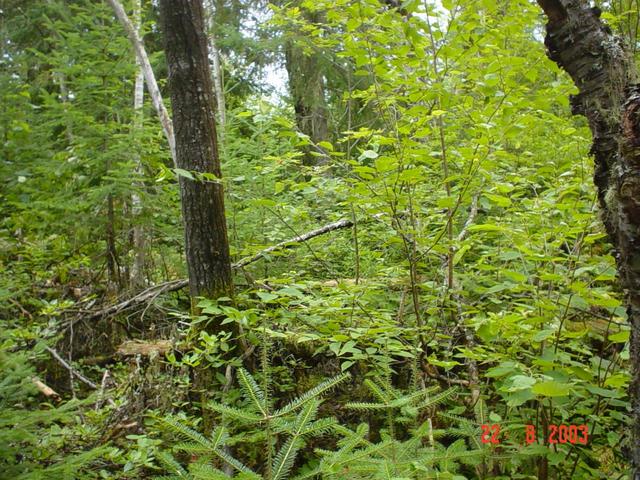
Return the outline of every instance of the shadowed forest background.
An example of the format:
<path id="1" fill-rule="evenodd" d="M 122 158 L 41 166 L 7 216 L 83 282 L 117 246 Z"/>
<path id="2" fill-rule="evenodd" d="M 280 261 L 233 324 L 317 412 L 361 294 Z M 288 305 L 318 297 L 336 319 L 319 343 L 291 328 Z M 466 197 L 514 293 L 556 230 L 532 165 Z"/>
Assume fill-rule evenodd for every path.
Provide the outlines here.
<path id="1" fill-rule="evenodd" d="M 593 5 L 581 0 L 295 1 L 230 0 L 176 1 L 0 0 L 0 479 L 451 479 L 640 479 L 640 376 L 635 379 L 640 334 L 638 233 L 635 177 L 640 127 L 634 78 L 640 4 L 633 0 L 614 0 Z M 587 59 L 571 70 L 590 27 L 603 39 L 586 45 Z"/>

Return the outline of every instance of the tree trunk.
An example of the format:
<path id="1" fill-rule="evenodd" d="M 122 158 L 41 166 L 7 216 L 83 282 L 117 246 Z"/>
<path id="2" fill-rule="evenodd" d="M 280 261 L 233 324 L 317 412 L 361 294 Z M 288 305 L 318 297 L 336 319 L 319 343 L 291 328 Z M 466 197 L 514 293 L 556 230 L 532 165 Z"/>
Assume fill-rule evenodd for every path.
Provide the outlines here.
<path id="1" fill-rule="evenodd" d="M 131 271 L 131 283 L 136 287 L 141 287 L 144 283 L 145 255 L 145 236 L 143 227 L 141 223 L 142 205 L 142 201 L 138 189 L 143 188 L 143 182 L 134 181 L 133 188 L 133 192 L 131 196 L 133 228 L 133 248 L 134 254 L 133 263 Z M 136 74 L 134 90 L 134 118 L 133 122 L 134 138 L 139 139 L 143 128 L 144 73 L 139 59 L 137 59 L 138 70 Z M 141 24 L 141 0 L 136 0 L 134 7 L 134 28 L 139 35 Z M 134 155 L 135 169 L 136 177 L 142 175 L 143 171 L 141 160 L 140 152 L 136 151 Z M 138 148 L 139 142 L 136 142 L 136 148 Z"/>
<path id="2" fill-rule="evenodd" d="M 199 296 L 214 298 L 229 295 L 232 290 L 231 266 L 224 208 L 223 190 L 217 144 L 213 91 L 201 0 L 160 0 L 160 7 L 165 49 L 169 73 L 168 86 L 171 96 L 176 137 L 176 156 L 178 168 L 196 173 L 196 179 L 179 176 L 190 292 L 192 299 Z M 198 174 L 213 174 L 217 179 L 199 179 Z"/>
<path id="3" fill-rule="evenodd" d="M 296 45 L 292 40 L 288 40 L 285 46 L 286 69 L 288 73 L 289 89 L 295 111 L 296 122 L 299 130 L 309 137 L 310 141 L 315 144 L 328 139 L 328 112 L 325 95 L 325 84 L 322 70 L 320 64 L 320 56 L 315 52 L 307 53 L 301 47 Z M 321 148 L 311 146 L 306 149 L 302 162 L 306 165 L 323 165 L 328 163 L 329 158 Z M 310 12 L 304 10 L 304 18 L 311 23 L 322 23 L 322 13 Z M 321 153 L 316 156 L 311 152 Z"/>
<path id="4" fill-rule="evenodd" d="M 630 354 L 632 377 L 629 392 L 632 408 L 632 421 L 629 447 L 634 480 L 640 480 L 640 115 L 640 89 L 637 83 L 637 72 L 633 58 L 622 43 L 600 19 L 600 9 L 590 7 L 588 0 L 537 0 L 548 17 L 546 43 L 549 57 L 568 73 L 579 90 L 579 94 L 571 97 L 572 113 L 586 116 L 593 136 L 592 152 L 595 162 L 595 182 L 604 225 L 614 247 L 620 283 L 624 291 L 629 321 L 631 325 Z"/>

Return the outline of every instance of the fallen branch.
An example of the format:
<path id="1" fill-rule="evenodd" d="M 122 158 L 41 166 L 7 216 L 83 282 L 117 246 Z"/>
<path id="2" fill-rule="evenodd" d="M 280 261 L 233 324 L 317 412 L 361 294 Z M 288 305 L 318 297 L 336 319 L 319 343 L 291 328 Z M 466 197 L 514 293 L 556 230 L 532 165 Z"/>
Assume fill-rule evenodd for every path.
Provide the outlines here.
<path id="1" fill-rule="evenodd" d="M 32 377 L 32 382 L 41 393 L 47 397 L 52 398 L 56 400 L 60 400 L 60 395 L 54 390 L 36 377 Z"/>
<path id="2" fill-rule="evenodd" d="M 233 269 L 241 268 L 250 264 L 258 260 L 275 251 L 292 247 L 299 243 L 306 241 L 310 239 L 330 232 L 336 230 L 346 228 L 353 226 L 353 221 L 348 219 L 344 219 L 326 225 L 293 238 L 279 243 L 273 246 L 267 248 L 250 257 L 247 257 L 232 265 Z"/>
<path id="3" fill-rule="evenodd" d="M 65 368 L 74 376 L 84 383 L 90 387 L 94 389 L 100 388 L 94 383 L 90 380 L 85 377 L 74 369 L 59 355 L 57 351 L 45 345 L 45 349 Z"/>
<path id="4" fill-rule="evenodd" d="M 188 279 L 179 279 L 152 286 L 133 296 L 116 304 L 95 312 L 90 313 L 83 318 L 88 320 L 115 315 L 136 306 L 147 302 L 162 294 L 179 290 L 188 286 Z M 267 255 L 276 251 L 293 247 L 298 244 L 335 230 L 346 228 L 353 226 L 353 221 L 348 219 L 343 219 L 323 226 L 267 248 L 259 252 L 252 256 L 243 258 L 236 263 L 232 265 L 232 269 L 240 269 L 263 258 Z"/>

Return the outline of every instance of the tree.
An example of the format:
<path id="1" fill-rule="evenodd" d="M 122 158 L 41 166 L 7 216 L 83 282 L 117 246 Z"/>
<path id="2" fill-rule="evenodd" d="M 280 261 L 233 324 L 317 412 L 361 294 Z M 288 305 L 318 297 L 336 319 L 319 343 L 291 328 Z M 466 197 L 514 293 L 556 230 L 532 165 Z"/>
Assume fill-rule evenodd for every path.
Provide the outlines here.
<path id="1" fill-rule="evenodd" d="M 328 110 L 325 95 L 325 83 L 320 54 L 314 50 L 309 51 L 298 44 L 292 39 L 288 39 L 285 45 L 285 52 L 286 68 L 288 75 L 289 90 L 295 112 L 296 123 L 300 131 L 309 137 L 310 141 L 315 144 L 328 139 Z M 307 165 L 327 164 L 328 157 L 324 155 L 315 156 L 311 152 L 316 150 L 312 147 L 305 152 L 303 163 Z M 324 12 L 320 11 L 310 11 L 305 9 L 303 15 L 305 21 L 314 24 L 322 23 Z"/>
<path id="2" fill-rule="evenodd" d="M 587 0 L 537 0 L 548 18 L 545 42 L 549 57 L 570 75 L 580 92 L 571 98 L 572 113 L 586 116 L 593 136 L 592 152 L 595 162 L 595 180 L 603 222 L 614 248 L 620 282 L 625 294 L 628 318 L 631 325 L 630 360 L 632 371 L 630 390 L 633 423 L 631 427 L 631 457 L 635 480 L 640 479 L 640 148 L 640 89 L 637 83 L 638 75 L 633 58 L 623 43 L 600 19 L 600 8 L 592 7 Z"/>
<path id="3" fill-rule="evenodd" d="M 134 220 L 138 220 L 132 227 L 133 231 L 133 241 L 134 257 L 131 270 L 131 282 L 136 286 L 144 285 L 145 247 L 145 236 L 143 227 L 139 222 L 139 218 L 142 213 L 142 203 L 140 194 L 136 191 L 136 187 L 143 186 L 134 184 L 131 197 L 132 213 Z M 136 73 L 134 91 L 134 113 L 133 126 L 134 138 L 141 134 L 143 126 L 144 80 L 144 73 L 141 62 L 137 59 L 138 70 Z M 134 7 L 134 20 L 136 32 L 140 32 L 141 22 L 141 0 L 136 0 Z M 143 173 L 143 167 L 139 151 L 134 154 L 135 168 L 135 172 L 139 175 Z"/>
<path id="4" fill-rule="evenodd" d="M 214 102 L 202 3 L 184 0 L 176 1 L 162 0 L 160 5 L 165 51 L 169 72 L 168 84 L 173 108 L 173 123 L 175 127 L 176 158 L 178 167 L 183 172 L 179 179 L 185 237 L 185 248 L 189 277 L 190 294 L 193 299 L 198 296 L 217 297 L 228 295 L 232 289 L 231 267 L 224 206 L 223 190 L 213 107 Z"/>

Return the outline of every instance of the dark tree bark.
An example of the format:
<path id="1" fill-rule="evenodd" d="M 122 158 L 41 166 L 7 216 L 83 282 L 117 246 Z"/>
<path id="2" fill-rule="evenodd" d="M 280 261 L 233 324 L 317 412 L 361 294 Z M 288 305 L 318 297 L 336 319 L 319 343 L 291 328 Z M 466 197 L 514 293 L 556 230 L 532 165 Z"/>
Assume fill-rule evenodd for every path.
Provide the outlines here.
<path id="1" fill-rule="evenodd" d="M 640 114 L 640 87 L 637 83 L 638 76 L 634 61 L 621 40 L 600 19 L 600 11 L 597 7 L 591 8 L 589 0 L 537 0 L 548 17 L 546 43 L 549 57 L 568 73 L 579 90 L 578 95 L 571 97 L 572 113 L 586 116 L 592 133 L 593 141 L 591 152 L 595 161 L 595 181 L 603 222 L 615 251 L 620 283 L 624 291 L 629 321 L 631 325 L 630 354 L 632 377 L 629 391 L 632 408 L 632 421 L 629 447 L 634 480 L 640 480 Z"/>
<path id="2" fill-rule="evenodd" d="M 320 55 L 316 52 L 307 52 L 293 41 L 289 39 L 285 46 L 285 58 L 289 84 L 289 90 L 294 107 L 297 127 L 300 131 L 309 137 L 312 142 L 316 144 L 321 141 L 327 140 L 329 135 L 328 122 L 328 111 L 325 93 L 325 83 L 320 62 Z M 328 156 L 321 150 L 311 146 L 306 149 L 302 162 L 306 165 L 325 165 L 328 161 Z M 319 12 L 311 12 L 304 10 L 304 19 L 311 23 L 321 23 L 323 14 Z M 310 152 L 320 153 L 316 156 Z"/>
<path id="3" fill-rule="evenodd" d="M 176 158 L 178 167 L 187 171 L 214 174 L 216 178 L 221 179 L 214 111 L 214 100 L 202 4 L 201 0 L 161 0 L 160 5 L 165 51 L 168 67 L 168 85 L 171 97 L 176 145 Z M 209 180 L 193 180 L 180 175 L 179 179 L 185 235 L 185 248 L 189 278 L 190 297 L 204 296 L 213 298 L 230 294 L 232 290 L 231 266 L 224 208 L 223 187 L 221 183 Z"/>

